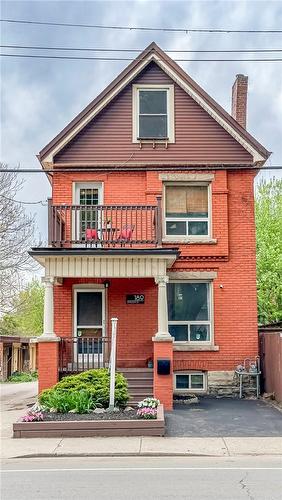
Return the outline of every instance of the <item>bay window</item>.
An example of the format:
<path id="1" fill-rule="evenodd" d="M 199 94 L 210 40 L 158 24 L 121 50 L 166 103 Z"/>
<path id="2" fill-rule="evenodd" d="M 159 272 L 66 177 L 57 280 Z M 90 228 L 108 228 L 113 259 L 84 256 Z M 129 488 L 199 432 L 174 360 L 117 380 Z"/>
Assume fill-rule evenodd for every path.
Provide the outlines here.
<path id="1" fill-rule="evenodd" d="M 168 316 L 169 332 L 174 338 L 176 342 L 181 342 L 197 344 L 198 343 L 211 343 L 211 284 L 207 282 L 177 282 L 168 282 Z"/>

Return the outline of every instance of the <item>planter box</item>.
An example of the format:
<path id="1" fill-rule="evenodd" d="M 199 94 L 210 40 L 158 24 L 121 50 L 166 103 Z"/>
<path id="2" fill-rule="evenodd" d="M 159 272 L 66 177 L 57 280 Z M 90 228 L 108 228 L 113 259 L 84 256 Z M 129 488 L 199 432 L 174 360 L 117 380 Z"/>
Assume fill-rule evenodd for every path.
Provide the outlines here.
<path id="1" fill-rule="evenodd" d="M 13 424 L 13 438 L 20 438 L 47 437 L 84 437 L 107 436 L 164 436 L 165 428 L 163 405 L 159 405 L 157 412 L 157 419 L 151 420 L 144 420 L 140 419 L 132 420 L 95 420 L 67 421 L 18 422 Z"/>

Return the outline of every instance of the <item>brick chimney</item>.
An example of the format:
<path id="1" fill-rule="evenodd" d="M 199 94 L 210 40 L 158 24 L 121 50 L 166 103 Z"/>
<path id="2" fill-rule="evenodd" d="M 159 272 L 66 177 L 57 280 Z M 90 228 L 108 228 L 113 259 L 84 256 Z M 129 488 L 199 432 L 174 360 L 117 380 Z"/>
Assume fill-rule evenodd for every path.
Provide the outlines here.
<path id="1" fill-rule="evenodd" d="M 248 81 L 248 77 L 242 74 L 238 74 L 232 88 L 232 117 L 244 128 L 246 128 L 247 108 L 247 103 Z"/>

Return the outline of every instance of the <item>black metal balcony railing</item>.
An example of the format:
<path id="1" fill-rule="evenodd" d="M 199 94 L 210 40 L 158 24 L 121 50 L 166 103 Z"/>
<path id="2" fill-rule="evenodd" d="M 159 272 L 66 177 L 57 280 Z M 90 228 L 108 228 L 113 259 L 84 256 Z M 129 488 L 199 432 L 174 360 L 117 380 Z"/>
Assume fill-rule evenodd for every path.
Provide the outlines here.
<path id="1" fill-rule="evenodd" d="M 59 247 L 77 245 L 82 245 L 86 247 L 99 247 L 149 245 L 153 245 L 157 246 L 161 245 L 162 234 L 161 229 L 161 197 L 157 197 L 157 205 L 138 205 L 134 206 L 124 205 L 53 205 L 49 199 L 48 211 L 48 242 L 50 246 Z"/>
<path id="2" fill-rule="evenodd" d="M 102 368 L 109 368 L 111 349 L 111 339 L 108 337 L 91 337 L 87 338 L 77 337 L 71 338 L 61 338 L 59 346 L 59 373 L 62 375 L 80 373 L 91 369 Z"/>

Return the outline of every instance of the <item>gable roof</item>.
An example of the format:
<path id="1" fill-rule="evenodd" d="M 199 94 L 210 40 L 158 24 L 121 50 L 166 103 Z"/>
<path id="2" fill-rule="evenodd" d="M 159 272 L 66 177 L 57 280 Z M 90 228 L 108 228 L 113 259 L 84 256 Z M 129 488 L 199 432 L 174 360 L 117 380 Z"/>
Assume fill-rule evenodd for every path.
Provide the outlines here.
<path id="1" fill-rule="evenodd" d="M 263 163 L 268 157 L 270 153 L 230 115 L 213 99 L 174 61 L 153 42 L 112 81 L 98 96 L 75 117 L 59 134 L 40 151 L 38 157 L 42 164 L 52 162 L 55 155 L 67 144 L 127 85 L 149 64 L 153 61 L 179 85 L 253 156 L 254 163 L 259 164 Z"/>

